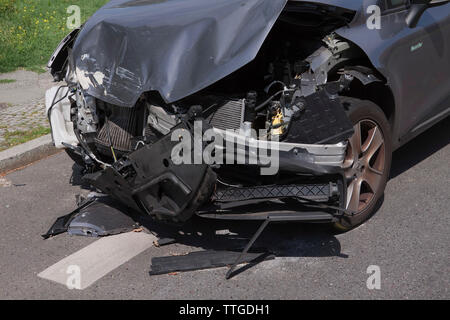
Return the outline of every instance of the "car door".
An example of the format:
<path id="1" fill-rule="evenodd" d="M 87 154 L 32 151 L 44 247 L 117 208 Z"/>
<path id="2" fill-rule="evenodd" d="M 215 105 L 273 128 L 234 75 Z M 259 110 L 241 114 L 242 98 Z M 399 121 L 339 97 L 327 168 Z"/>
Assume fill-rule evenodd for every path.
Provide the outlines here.
<path id="1" fill-rule="evenodd" d="M 450 4 L 446 3 L 427 9 L 420 19 L 416 27 L 410 28 L 406 26 L 405 20 L 409 10 L 409 0 L 383 0 L 385 5 L 382 13 L 380 35 L 388 41 L 392 39 L 392 35 L 399 34 L 380 57 L 381 62 L 385 67 L 390 76 L 390 80 L 395 91 L 396 102 L 399 114 L 397 130 L 399 138 L 409 138 L 438 116 L 450 110 Z"/>

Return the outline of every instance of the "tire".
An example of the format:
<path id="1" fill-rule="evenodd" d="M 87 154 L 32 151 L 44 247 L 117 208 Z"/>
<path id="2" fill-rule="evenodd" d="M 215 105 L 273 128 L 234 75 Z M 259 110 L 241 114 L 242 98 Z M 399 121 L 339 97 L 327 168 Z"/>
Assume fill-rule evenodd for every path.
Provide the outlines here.
<path id="1" fill-rule="evenodd" d="M 384 192 L 389 176 L 392 159 L 392 138 L 390 125 L 383 111 L 374 103 L 370 101 L 347 97 L 340 97 L 349 118 L 355 127 L 355 134 L 349 140 L 346 158 L 343 165 L 348 183 L 346 205 L 348 209 L 354 212 L 354 216 L 344 216 L 337 222 L 333 224 L 334 228 L 340 232 L 346 232 L 360 225 L 368 220 L 377 210 L 382 200 Z M 358 131 L 359 129 L 360 139 L 358 139 Z"/>

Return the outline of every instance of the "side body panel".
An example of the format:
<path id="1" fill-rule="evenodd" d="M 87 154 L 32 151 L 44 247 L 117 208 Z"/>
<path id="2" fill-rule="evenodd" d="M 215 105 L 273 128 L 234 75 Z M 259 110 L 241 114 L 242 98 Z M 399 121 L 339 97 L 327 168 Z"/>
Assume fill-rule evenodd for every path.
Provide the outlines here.
<path id="1" fill-rule="evenodd" d="M 371 14 L 366 11 L 370 5 L 381 3 L 377 0 L 366 0 L 350 28 L 344 27 L 336 32 L 343 37 L 353 42 L 364 50 L 374 66 L 384 75 L 394 95 L 396 107 L 395 117 L 395 125 L 393 129 L 394 145 L 397 147 L 424 130 L 436 121 L 450 113 L 450 3 L 428 9 L 421 18 L 416 28 L 408 28 L 405 21 L 409 10 L 402 8 L 389 13 L 383 13 L 381 17 L 381 29 L 368 30 L 367 21 Z"/>
<path id="2" fill-rule="evenodd" d="M 306 2 L 322 4 L 343 8 L 355 11 L 358 11 L 361 7 L 361 1 L 355 0 L 288 0 L 291 2 Z"/>

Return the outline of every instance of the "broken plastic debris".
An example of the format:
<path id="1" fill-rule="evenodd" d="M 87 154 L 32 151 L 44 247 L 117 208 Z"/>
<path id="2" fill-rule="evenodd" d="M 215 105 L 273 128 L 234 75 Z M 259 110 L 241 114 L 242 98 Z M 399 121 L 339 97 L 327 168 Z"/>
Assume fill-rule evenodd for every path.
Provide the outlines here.
<path id="1" fill-rule="evenodd" d="M 10 183 L 12 182 L 10 181 L 5 178 L 0 178 L 0 187 L 9 187 L 13 184 Z"/>

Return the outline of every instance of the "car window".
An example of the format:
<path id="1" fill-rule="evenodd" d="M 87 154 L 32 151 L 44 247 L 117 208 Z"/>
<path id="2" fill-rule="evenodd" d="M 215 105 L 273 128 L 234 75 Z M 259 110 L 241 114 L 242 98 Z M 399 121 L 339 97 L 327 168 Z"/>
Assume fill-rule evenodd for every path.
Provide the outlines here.
<path id="1" fill-rule="evenodd" d="M 386 14 L 406 9 L 409 6 L 410 2 L 409 0 L 382 0 L 380 2 L 382 10 L 383 13 Z"/>
<path id="2" fill-rule="evenodd" d="M 386 8 L 387 10 L 397 8 L 402 6 L 406 6 L 408 0 L 386 0 Z"/>

